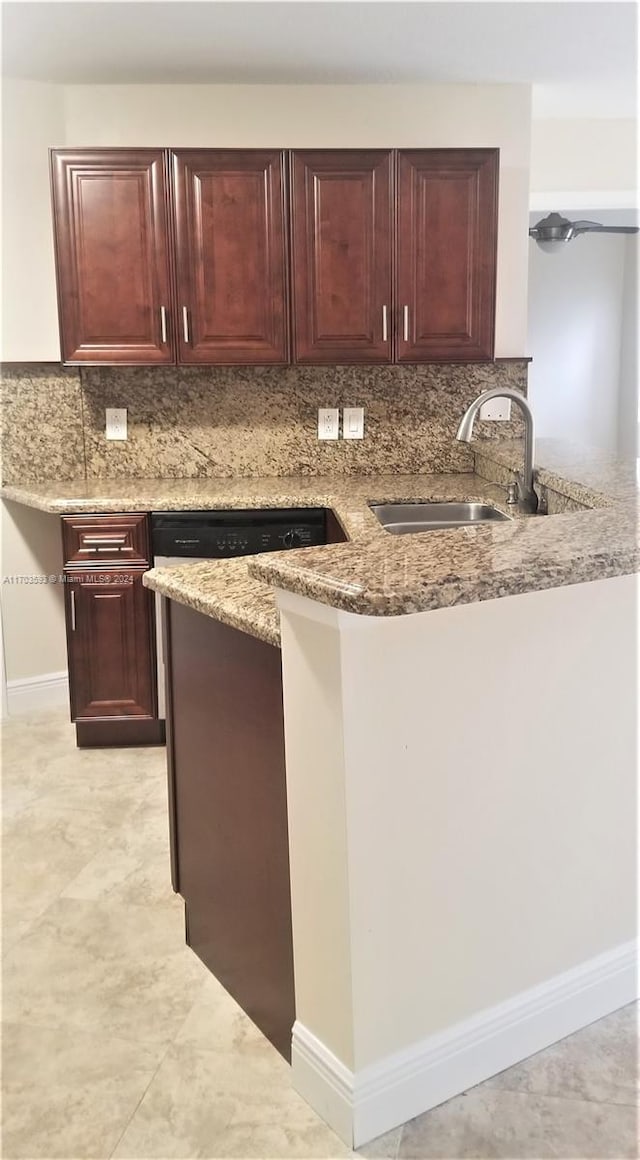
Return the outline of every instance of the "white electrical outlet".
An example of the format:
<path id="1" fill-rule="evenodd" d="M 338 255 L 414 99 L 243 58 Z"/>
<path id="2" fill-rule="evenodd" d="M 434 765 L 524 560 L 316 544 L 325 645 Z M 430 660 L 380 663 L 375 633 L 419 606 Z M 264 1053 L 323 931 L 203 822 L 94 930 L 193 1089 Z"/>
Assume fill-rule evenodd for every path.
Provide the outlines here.
<path id="1" fill-rule="evenodd" d="M 345 407 L 343 410 L 343 439 L 362 439 L 364 434 L 364 408 L 360 407 Z"/>
<path id="2" fill-rule="evenodd" d="M 106 438 L 109 440 L 127 440 L 127 408 L 106 408 Z"/>
<path id="3" fill-rule="evenodd" d="M 338 439 L 339 435 L 339 408 L 319 408 L 318 413 L 318 438 L 322 440 L 329 440 Z"/>
<path id="4" fill-rule="evenodd" d="M 495 398 L 481 405 L 479 418 L 482 420 L 509 421 L 511 417 L 511 400 L 507 398 Z"/>

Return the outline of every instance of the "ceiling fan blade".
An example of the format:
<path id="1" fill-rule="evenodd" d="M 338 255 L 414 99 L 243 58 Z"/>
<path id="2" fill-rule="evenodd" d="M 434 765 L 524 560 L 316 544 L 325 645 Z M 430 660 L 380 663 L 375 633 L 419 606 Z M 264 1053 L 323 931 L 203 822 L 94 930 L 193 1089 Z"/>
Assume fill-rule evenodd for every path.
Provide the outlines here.
<path id="1" fill-rule="evenodd" d="M 563 244 L 582 234 L 589 232 L 617 233 L 622 234 L 634 234 L 640 232 L 640 227 L 634 226 L 611 226 L 584 219 L 573 221 L 555 212 L 548 215 L 529 228 L 529 236 L 535 239 L 538 245 L 545 250 L 554 250 L 561 248 Z"/>
<path id="2" fill-rule="evenodd" d="M 574 234 L 579 234 L 587 232 L 599 232 L 629 234 L 634 234 L 640 232 L 640 227 L 632 226 L 611 226 L 588 222 L 579 222 L 573 223 L 573 230 Z"/>

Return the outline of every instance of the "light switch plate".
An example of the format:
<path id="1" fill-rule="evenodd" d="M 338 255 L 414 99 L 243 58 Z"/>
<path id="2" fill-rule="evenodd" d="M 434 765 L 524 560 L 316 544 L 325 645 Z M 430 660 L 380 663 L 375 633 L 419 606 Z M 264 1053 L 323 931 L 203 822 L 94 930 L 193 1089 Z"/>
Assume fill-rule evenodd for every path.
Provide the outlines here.
<path id="1" fill-rule="evenodd" d="M 364 407 L 345 407 L 343 410 L 343 439 L 362 439 L 364 434 Z"/>
<path id="2" fill-rule="evenodd" d="M 318 413 L 318 439 L 325 440 L 339 439 L 339 408 L 319 408 Z"/>
<path id="3" fill-rule="evenodd" d="M 503 398 L 495 398 L 481 405 L 479 418 L 482 420 L 509 421 L 511 417 L 511 400 Z"/>

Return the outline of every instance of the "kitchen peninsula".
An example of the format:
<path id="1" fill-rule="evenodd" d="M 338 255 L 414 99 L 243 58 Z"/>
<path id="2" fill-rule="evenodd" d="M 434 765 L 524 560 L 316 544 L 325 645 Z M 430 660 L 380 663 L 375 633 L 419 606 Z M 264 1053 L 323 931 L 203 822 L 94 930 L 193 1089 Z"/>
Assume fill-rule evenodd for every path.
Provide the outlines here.
<path id="1" fill-rule="evenodd" d="M 230 726 L 254 735 L 255 783 L 277 771 L 280 846 L 288 824 L 294 988 L 289 994 L 293 1084 L 347 1141 L 358 1146 L 635 998 L 635 629 L 639 553 L 634 472 L 541 444 L 538 484 L 555 514 L 413 536 L 391 536 L 378 526 L 366 500 L 461 496 L 452 479 L 350 480 L 348 501 L 333 497 L 350 543 L 147 574 L 145 582 L 169 598 L 169 623 L 180 665 L 173 672 L 175 691 L 199 648 L 192 691 L 221 646 L 226 678 L 236 692 L 247 687 L 243 664 L 256 661 L 253 645 L 267 653 L 254 670 L 263 674 Z M 520 448 L 501 446 L 492 459 L 479 455 L 464 494 L 500 504 L 496 485 L 483 481 L 478 471 L 507 483 Z M 224 694 L 219 679 L 199 694 L 197 746 L 214 753 L 218 708 L 233 713 L 233 693 Z M 281 704 L 276 644 L 281 643 L 284 718 L 262 717 L 258 706 Z M 209 764 L 225 783 L 225 738 L 221 761 L 195 762 L 199 779 Z M 270 827 L 272 815 L 257 794 L 254 822 Z M 263 730 L 267 758 L 261 761 L 254 730 Z M 293 987 L 293 973 L 279 975 L 285 990 Z M 176 780 L 180 782 L 180 750 L 176 751 Z M 286 942 L 288 913 L 279 932 Z"/>
<path id="2" fill-rule="evenodd" d="M 475 444 L 475 472 L 454 475 L 242 480 L 101 482 L 4 488 L 5 497 L 61 513 L 204 505 L 317 505 L 334 511 L 349 541 L 299 551 L 152 570 L 143 583 L 167 597 L 172 654 L 170 695 L 177 694 L 172 723 L 176 784 L 188 774 L 181 745 L 189 731 L 200 777 L 225 768 L 230 736 L 242 736 L 252 759 L 237 850 L 256 867 L 272 842 L 270 871 L 284 906 L 264 913 L 264 960 L 253 965 L 269 983 L 253 1015 L 285 1054 L 293 1010 L 292 1071 L 294 1085 L 347 1141 L 361 1144 L 631 1000 L 635 996 L 634 938 L 635 789 L 637 500 L 634 469 L 541 440 L 537 449 L 537 483 L 551 514 L 422 535 L 392 536 L 379 526 L 368 504 L 385 500 L 481 498 L 506 512 L 506 488 L 521 454 L 519 444 Z M 257 921 L 249 874 L 235 922 L 239 935 Z M 207 841 L 207 779 L 199 783 L 200 843 Z M 225 680 L 203 682 L 200 664 L 214 664 L 220 648 Z M 192 864 L 204 848 L 189 844 Z M 190 706 L 188 729 L 179 715 Z"/>

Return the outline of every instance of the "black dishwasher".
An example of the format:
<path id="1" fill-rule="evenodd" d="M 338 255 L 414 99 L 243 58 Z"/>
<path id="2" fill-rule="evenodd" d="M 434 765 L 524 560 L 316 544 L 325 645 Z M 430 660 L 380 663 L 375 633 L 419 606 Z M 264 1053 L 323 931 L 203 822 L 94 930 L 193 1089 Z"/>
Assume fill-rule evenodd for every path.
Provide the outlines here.
<path id="1" fill-rule="evenodd" d="M 324 508 L 289 509 L 153 512 L 151 516 L 153 566 L 162 566 L 169 559 L 181 559 L 224 558 L 324 544 L 326 540 L 326 512 Z"/>
<path id="2" fill-rule="evenodd" d="M 327 511 L 323 508 L 255 509 L 151 512 L 152 557 L 154 568 L 200 562 L 204 559 L 230 558 L 273 551 L 320 545 L 327 542 Z M 162 721 L 165 717 L 165 686 L 164 655 L 161 622 L 161 596 L 156 594 L 155 606 L 158 704 L 158 716 Z"/>

